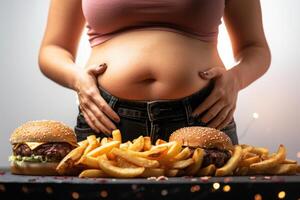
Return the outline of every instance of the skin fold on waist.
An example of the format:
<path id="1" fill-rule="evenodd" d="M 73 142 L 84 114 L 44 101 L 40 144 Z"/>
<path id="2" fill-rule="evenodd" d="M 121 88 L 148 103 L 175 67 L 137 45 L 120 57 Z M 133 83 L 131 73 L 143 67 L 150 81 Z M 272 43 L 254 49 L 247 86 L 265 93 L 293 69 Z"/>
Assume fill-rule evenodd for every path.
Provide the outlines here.
<path id="1" fill-rule="evenodd" d="M 123 99 L 138 100 L 175 99 L 187 96 L 207 86 L 209 82 L 200 78 L 198 73 L 217 66 L 224 67 L 224 66 L 218 54 L 216 44 L 204 42 L 178 33 L 154 30 L 142 30 L 137 31 L 132 31 L 121 34 L 93 48 L 89 59 L 86 65 L 106 63 L 108 67 L 104 73 L 98 77 L 98 84 L 113 95 Z"/>

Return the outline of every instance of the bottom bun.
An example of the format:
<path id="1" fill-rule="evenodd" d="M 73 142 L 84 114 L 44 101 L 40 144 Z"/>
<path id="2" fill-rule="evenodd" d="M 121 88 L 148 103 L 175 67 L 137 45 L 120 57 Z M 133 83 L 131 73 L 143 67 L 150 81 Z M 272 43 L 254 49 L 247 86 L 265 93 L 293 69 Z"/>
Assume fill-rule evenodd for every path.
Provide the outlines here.
<path id="1" fill-rule="evenodd" d="M 13 174 L 32 175 L 41 175 L 45 176 L 50 175 L 48 176 L 54 175 L 58 175 L 58 173 L 56 171 L 56 167 L 58 164 L 58 162 L 39 163 L 27 162 L 17 163 L 19 162 L 11 162 L 11 167 L 10 165 L 11 173 Z"/>

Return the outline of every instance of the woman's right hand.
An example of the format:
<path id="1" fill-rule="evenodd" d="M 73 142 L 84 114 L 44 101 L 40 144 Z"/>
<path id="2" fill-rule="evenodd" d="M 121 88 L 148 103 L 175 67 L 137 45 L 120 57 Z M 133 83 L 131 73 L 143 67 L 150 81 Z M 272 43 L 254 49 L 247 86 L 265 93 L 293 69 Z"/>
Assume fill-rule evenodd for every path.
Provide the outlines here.
<path id="1" fill-rule="evenodd" d="M 77 92 L 79 98 L 80 108 L 83 114 L 86 121 L 91 128 L 97 132 L 102 132 L 109 136 L 116 127 L 111 119 L 118 123 L 120 119 L 116 112 L 112 109 L 102 97 L 97 86 L 97 76 L 104 73 L 107 67 L 106 63 L 99 65 L 92 65 L 82 70 L 78 76 L 76 82 L 75 88 Z"/>

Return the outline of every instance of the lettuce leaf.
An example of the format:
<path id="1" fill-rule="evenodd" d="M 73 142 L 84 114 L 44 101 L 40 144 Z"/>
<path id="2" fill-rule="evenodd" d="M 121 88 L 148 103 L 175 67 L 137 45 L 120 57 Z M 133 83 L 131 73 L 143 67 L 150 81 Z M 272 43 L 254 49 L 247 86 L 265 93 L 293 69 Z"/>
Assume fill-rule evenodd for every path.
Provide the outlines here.
<path id="1" fill-rule="evenodd" d="M 41 163 L 51 162 L 51 160 L 46 158 L 47 157 L 43 158 L 42 156 L 32 154 L 30 157 L 23 156 L 17 155 L 18 156 L 12 155 L 9 157 L 9 161 L 25 162 L 43 162 Z"/>

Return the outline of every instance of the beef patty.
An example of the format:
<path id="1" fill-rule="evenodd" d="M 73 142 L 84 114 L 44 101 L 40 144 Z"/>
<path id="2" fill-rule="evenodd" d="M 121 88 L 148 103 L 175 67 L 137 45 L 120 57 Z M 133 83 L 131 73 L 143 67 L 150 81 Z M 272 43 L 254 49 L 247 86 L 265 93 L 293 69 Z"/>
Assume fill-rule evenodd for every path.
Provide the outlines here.
<path id="1" fill-rule="evenodd" d="M 20 155 L 21 156 L 29 157 L 32 155 L 41 156 L 45 159 L 46 159 L 54 161 L 59 161 L 69 153 L 74 147 L 68 143 L 60 142 L 56 143 L 46 143 L 39 146 L 36 149 L 32 150 L 25 144 L 15 145 L 13 149 L 13 154 L 16 156 Z"/>

